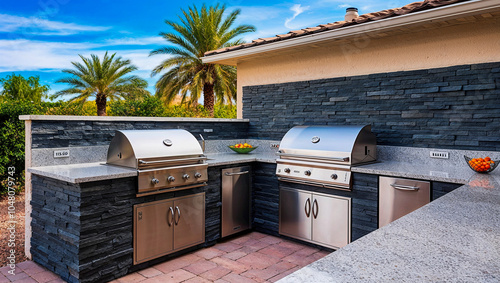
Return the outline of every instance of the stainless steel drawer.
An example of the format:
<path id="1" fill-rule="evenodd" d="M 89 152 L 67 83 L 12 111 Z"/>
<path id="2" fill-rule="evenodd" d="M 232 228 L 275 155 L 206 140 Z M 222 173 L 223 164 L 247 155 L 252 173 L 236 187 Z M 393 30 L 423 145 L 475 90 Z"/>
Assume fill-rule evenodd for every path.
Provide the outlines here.
<path id="1" fill-rule="evenodd" d="M 379 176 L 379 227 L 382 227 L 399 218 L 421 207 L 430 202 L 430 182 L 424 181 L 389 177 Z"/>

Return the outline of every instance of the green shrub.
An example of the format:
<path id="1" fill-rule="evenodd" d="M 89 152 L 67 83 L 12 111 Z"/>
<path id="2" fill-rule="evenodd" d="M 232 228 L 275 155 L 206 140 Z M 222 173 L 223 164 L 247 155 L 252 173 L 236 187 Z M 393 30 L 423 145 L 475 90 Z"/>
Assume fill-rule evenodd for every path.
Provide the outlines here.
<path id="1" fill-rule="evenodd" d="M 236 105 L 223 105 L 217 106 L 217 104 L 214 108 L 214 118 L 228 118 L 235 119 L 237 116 L 237 109 Z"/>
<path id="2" fill-rule="evenodd" d="M 174 106 L 170 106 L 166 107 L 163 116 L 168 117 L 196 117 L 198 118 L 203 117 L 207 117 L 209 113 L 209 112 L 204 109 L 203 106 L 198 105 L 198 106 L 193 107 L 189 107 L 177 105 L 172 105 Z"/>
<path id="3" fill-rule="evenodd" d="M 187 117 L 206 118 L 210 117 L 209 111 L 208 111 L 201 105 L 197 105 L 199 106 L 189 108 L 185 106 L 172 106 L 166 107 L 163 116 L 168 117 Z M 217 104 L 214 108 L 214 118 L 236 118 L 236 106 L 229 105 L 217 106 Z"/>
<path id="4" fill-rule="evenodd" d="M 163 103 L 157 98 L 153 96 L 145 98 L 141 100 L 123 100 L 113 101 L 108 103 L 109 107 L 108 115 L 113 116 L 138 116 L 155 117 L 159 117 L 163 115 L 164 109 Z"/>
<path id="5" fill-rule="evenodd" d="M 209 113 L 201 104 L 194 107 L 181 106 L 177 105 L 171 106 L 164 106 L 161 100 L 153 96 L 139 100 L 121 100 L 108 103 L 109 107 L 108 115 L 113 116 L 134 116 L 157 117 L 194 117 L 201 118 L 210 117 Z M 236 106 L 230 105 L 214 106 L 214 118 L 236 118 Z"/>
<path id="6" fill-rule="evenodd" d="M 24 185 L 25 153 L 25 132 L 24 121 L 20 121 L 18 117 L 21 115 L 35 114 L 43 114 L 44 112 L 43 108 L 40 104 L 24 101 L 5 101 L 0 104 L 0 185 L 0 196 L 6 193 L 8 189 L 8 167 L 14 167 L 15 169 L 16 188 L 21 189 Z"/>
<path id="7" fill-rule="evenodd" d="M 42 102 L 42 106 L 45 110 L 44 115 L 64 115 L 87 116 L 97 116 L 97 107 L 94 101 L 87 101 L 83 103 L 73 102 Z"/>

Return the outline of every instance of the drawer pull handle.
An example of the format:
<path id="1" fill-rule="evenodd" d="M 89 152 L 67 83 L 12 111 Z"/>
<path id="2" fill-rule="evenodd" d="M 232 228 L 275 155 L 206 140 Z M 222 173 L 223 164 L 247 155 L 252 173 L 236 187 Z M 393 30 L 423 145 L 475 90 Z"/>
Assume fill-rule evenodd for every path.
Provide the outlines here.
<path id="1" fill-rule="evenodd" d="M 225 174 L 226 176 L 241 175 L 249 173 L 249 171 L 244 171 L 240 172 L 232 173 L 226 172 Z"/>
<path id="2" fill-rule="evenodd" d="M 419 189 L 419 187 L 411 186 L 399 185 L 394 183 L 390 185 L 392 186 L 392 187 L 399 190 L 414 191 L 418 191 Z"/>

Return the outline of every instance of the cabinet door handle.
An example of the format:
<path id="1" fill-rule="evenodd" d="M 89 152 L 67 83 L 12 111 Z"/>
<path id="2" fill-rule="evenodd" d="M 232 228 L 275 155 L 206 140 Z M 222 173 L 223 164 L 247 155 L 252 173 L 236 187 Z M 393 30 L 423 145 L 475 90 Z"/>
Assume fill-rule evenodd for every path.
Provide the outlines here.
<path id="1" fill-rule="evenodd" d="M 169 226 L 172 226 L 174 219 L 174 211 L 172 207 L 169 207 L 170 214 L 170 218 L 168 214 L 167 216 L 167 222 Z M 170 219 L 171 217 L 171 221 Z"/>
<path id="2" fill-rule="evenodd" d="M 319 211 L 319 208 L 317 200 L 315 199 L 313 203 L 312 211 L 314 219 L 316 219 L 318 215 Z M 316 207 L 316 209 L 313 208 Z"/>
<path id="3" fill-rule="evenodd" d="M 311 203 L 309 198 L 308 198 L 305 203 L 305 208 L 304 206 L 306 216 L 309 217 L 310 217 L 311 209 Z"/>
<path id="4" fill-rule="evenodd" d="M 178 225 L 179 221 L 181 217 L 181 212 L 178 206 L 174 207 L 176 208 L 177 214 L 178 216 L 176 220 L 175 221 L 175 225 Z"/>
<path id="5" fill-rule="evenodd" d="M 410 186 L 400 185 L 393 183 L 394 184 L 389 184 L 394 188 L 400 190 L 414 191 L 418 191 L 419 189 L 419 187 L 414 186 Z"/>

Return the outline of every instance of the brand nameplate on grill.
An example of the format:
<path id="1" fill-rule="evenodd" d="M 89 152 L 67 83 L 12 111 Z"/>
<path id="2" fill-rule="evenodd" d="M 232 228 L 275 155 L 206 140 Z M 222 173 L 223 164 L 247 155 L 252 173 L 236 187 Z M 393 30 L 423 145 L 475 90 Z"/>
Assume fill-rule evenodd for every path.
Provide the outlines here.
<path id="1" fill-rule="evenodd" d="M 172 141 L 169 139 L 165 139 L 164 141 L 163 139 L 163 144 L 167 146 L 171 146 L 172 145 Z"/>

